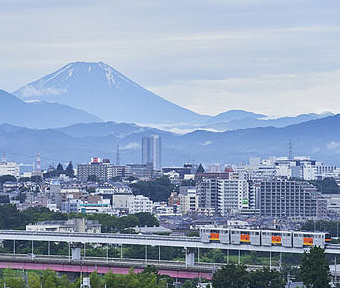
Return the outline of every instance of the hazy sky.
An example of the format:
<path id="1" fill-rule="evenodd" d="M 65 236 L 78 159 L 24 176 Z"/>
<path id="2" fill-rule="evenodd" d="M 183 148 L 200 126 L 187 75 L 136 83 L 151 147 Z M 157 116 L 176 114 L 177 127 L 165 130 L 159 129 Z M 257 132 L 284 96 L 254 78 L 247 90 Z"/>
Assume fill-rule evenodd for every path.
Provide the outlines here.
<path id="1" fill-rule="evenodd" d="M 242 109 L 274 115 L 293 115 L 299 113 L 331 111 L 340 113 L 340 0 L 124 0 L 120 1 L 88 0 L 0 0 L 0 88 L 10 92 L 57 69 L 71 61 L 103 61 L 138 83 L 165 98 L 202 114 L 215 114 L 232 109 Z"/>

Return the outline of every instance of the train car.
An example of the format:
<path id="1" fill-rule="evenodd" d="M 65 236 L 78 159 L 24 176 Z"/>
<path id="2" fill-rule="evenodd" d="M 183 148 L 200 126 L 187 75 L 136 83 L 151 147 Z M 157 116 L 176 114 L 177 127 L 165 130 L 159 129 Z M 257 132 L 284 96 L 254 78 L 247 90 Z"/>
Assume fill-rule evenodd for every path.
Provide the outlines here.
<path id="1" fill-rule="evenodd" d="M 261 234 L 259 230 L 241 229 L 231 229 L 230 232 L 230 238 L 231 244 L 244 244 L 257 245 L 261 245 Z"/>
<path id="2" fill-rule="evenodd" d="M 275 246 L 292 247 L 292 232 L 290 231 L 285 231 L 265 230 L 261 230 L 261 245 L 266 246 Z"/>
<path id="3" fill-rule="evenodd" d="M 293 232 L 293 247 L 299 247 L 297 248 L 304 247 L 311 247 L 318 246 L 322 248 L 324 248 L 326 244 L 330 242 L 331 239 L 330 234 L 326 233 L 316 232 Z"/>
<path id="4" fill-rule="evenodd" d="M 230 242 L 230 238 L 229 234 L 230 230 L 225 228 L 205 227 L 203 229 L 202 227 L 200 231 L 201 241 L 204 243 L 218 242 L 220 243 L 229 244 Z"/>

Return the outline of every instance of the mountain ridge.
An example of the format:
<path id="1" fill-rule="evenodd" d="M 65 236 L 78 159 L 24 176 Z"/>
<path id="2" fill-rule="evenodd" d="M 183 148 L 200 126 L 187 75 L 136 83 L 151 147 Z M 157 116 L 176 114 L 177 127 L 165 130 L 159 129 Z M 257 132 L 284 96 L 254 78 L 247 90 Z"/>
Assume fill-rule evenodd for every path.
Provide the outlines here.
<path id="1" fill-rule="evenodd" d="M 314 159 L 326 162 L 330 164 L 340 165 L 340 114 L 280 128 L 272 127 L 261 127 L 222 132 L 215 132 L 200 130 L 181 135 L 146 127 L 142 128 L 135 124 L 119 123 L 112 123 L 108 124 L 111 128 L 104 131 L 102 135 L 98 134 L 95 127 L 86 135 L 72 135 L 70 127 L 40 130 L 32 129 L 17 129 L 12 126 L 0 125 L 0 151 L 10 155 L 20 151 L 25 155 L 34 155 L 38 152 L 47 159 L 59 159 L 59 161 L 73 161 L 77 163 L 87 162 L 91 157 L 98 156 L 115 159 L 116 145 L 120 146 L 121 163 L 141 163 L 141 141 L 142 137 L 158 134 L 162 138 L 164 166 L 181 165 L 189 159 L 194 159 L 198 162 L 209 164 L 218 162 L 224 164 L 246 162 L 248 158 L 256 156 L 263 157 L 288 155 L 289 141 L 293 142 L 293 155 L 308 155 Z M 130 128 L 126 133 L 109 133 L 111 129 L 117 129 L 123 125 Z M 82 124 L 85 129 L 93 124 Z M 105 126 L 105 123 L 100 123 L 96 126 Z M 19 159 L 19 155 L 14 158 Z"/>
<path id="2" fill-rule="evenodd" d="M 56 102 L 87 111 L 108 121 L 144 123 L 151 123 L 155 121 L 165 123 L 174 122 L 193 122 L 202 120 L 211 117 L 199 114 L 168 101 L 161 97 L 147 90 L 110 66 L 102 62 L 73 62 L 66 65 L 54 72 L 43 77 L 20 88 L 13 93 L 20 98 L 24 100 L 35 100 L 52 102 Z"/>
<path id="3" fill-rule="evenodd" d="M 5 107 L 0 114 L 0 123 L 9 123 L 18 126 L 27 126 L 33 128 L 52 128 L 64 126 L 80 122 L 101 122 L 101 119 L 84 111 L 67 106 L 62 104 L 41 102 L 37 103 L 26 103 L 15 96 L 5 91 L 0 89 L 0 107 Z"/>

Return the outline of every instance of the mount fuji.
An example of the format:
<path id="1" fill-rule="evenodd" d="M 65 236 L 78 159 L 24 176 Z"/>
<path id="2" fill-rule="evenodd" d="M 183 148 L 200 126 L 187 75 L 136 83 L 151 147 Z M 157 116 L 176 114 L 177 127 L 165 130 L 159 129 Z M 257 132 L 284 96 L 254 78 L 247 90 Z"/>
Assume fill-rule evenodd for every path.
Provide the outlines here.
<path id="1" fill-rule="evenodd" d="M 101 118 L 108 121 L 143 123 L 181 123 L 200 122 L 208 119 L 211 117 L 198 114 L 168 101 L 145 89 L 108 65 L 101 62 L 96 63 L 90 62 L 73 62 L 50 74 L 36 81 L 26 85 L 12 93 L 25 101 L 30 101 L 35 100 L 49 102 L 54 102 L 65 105 L 84 110 Z"/>

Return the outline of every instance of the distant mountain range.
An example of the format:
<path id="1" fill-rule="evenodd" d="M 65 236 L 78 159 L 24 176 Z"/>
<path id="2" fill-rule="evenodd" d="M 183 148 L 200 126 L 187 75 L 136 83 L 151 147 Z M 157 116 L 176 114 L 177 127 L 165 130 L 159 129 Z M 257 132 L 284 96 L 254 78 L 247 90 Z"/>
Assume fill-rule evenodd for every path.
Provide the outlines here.
<path id="1" fill-rule="evenodd" d="M 97 116 L 107 121 L 145 123 L 185 123 L 202 121 L 210 116 L 201 115 L 179 106 L 168 101 L 145 89 L 108 65 L 101 62 L 97 63 L 76 62 L 68 64 L 55 72 L 25 86 L 12 93 L 24 100 L 35 100 L 58 103 L 84 110 Z"/>
<path id="2" fill-rule="evenodd" d="M 329 116 L 333 116 L 335 114 L 328 112 L 320 114 L 311 113 L 309 114 L 303 114 L 293 117 L 284 117 L 273 119 L 267 119 L 265 115 L 261 115 L 261 118 L 255 117 L 251 117 L 247 116 L 242 118 L 237 118 L 229 120 L 222 122 L 218 122 L 210 120 L 208 125 L 201 125 L 202 128 L 209 129 L 214 129 L 218 131 L 236 130 L 241 129 L 261 127 L 270 127 L 270 126 L 279 128 L 288 126 L 290 125 L 302 123 L 307 121 L 319 119 Z"/>
<path id="3" fill-rule="evenodd" d="M 275 119 L 269 119 L 266 115 L 240 110 L 232 110 L 213 116 L 201 115 L 170 102 L 145 89 L 108 65 L 101 62 L 97 63 L 89 62 L 77 62 L 71 63 L 40 79 L 24 86 L 13 93 L 24 101 L 38 102 L 42 107 L 35 117 L 39 117 L 40 121 L 28 121 L 25 126 L 38 128 L 57 127 L 78 123 L 100 122 L 101 118 L 107 121 L 138 123 L 155 127 L 162 129 L 183 132 L 198 129 L 204 129 L 220 131 L 233 130 L 258 127 L 283 127 L 329 116 L 334 114 L 307 114 L 294 117 L 286 117 Z M 52 110 L 52 114 L 56 108 L 61 116 L 65 114 L 69 115 L 64 121 L 56 120 L 55 122 L 45 119 L 46 111 Z M 13 122 L 9 117 L 8 123 L 19 125 L 23 122 L 20 118 Z M 77 109 L 77 113 L 71 113 L 71 107 Z M 85 111 L 92 114 L 85 115 Z M 62 104 L 57 107 L 57 103 Z"/>
<path id="4" fill-rule="evenodd" d="M 26 103 L 14 96 L 0 89 L 0 105 L 1 109 L 0 118 L 0 123 L 9 123 L 15 125 L 36 128 L 49 128 L 60 127 L 81 122 L 87 123 L 92 122 L 101 122 L 101 119 L 84 111 L 56 103 L 48 103 L 43 101 L 41 102 Z"/>
<path id="5" fill-rule="evenodd" d="M 115 159 L 116 145 L 120 145 L 121 163 L 139 163 L 141 159 L 141 137 L 157 134 L 162 137 L 163 149 L 163 164 L 168 166 L 179 165 L 188 160 L 209 164 L 215 162 L 226 163 L 238 163 L 254 156 L 288 155 L 288 142 L 293 141 L 293 150 L 295 155 L 309 155 L 316 159 L 335 164 L 340 165 L 340 116 L 331 113 L 317 114 L 305 114 L 292 117 L 269 119 L 266 115 L 240 110 L 230 110 L 215 116 L 200 115 L 170 102 L 146 90 L 106 64 L 77 62 L 69 64 L 53 73 L 23 87 L 15 92 L 17 97 L 0 89 L 0 151 L 8 154 L 9 159 L 26 163 L 34 160 L 36 153 L 40 152 L 45 163 L 74 161 L 75 163 L 86 162 L 93 156 L 98 156 Z M 177 134 L 168 131 L 172 129 L 194 132 Z M 143 123 L 143 126 L 133 123 Z M 101 119 L 110 120 L 105 122 Z"/>
<path id="6" fill-rule="evenodd" d="M 28 161 L 33 161 L 37 152 L 41 153 L 43 162 L 67 162 L 71 160 L 75 163 L 88 162 L 90 157 L 96 156 L 107 157 L 114 161 L 116 150 L 116 145 L 120 145 L 121 157 L 121 163 L 141 163 L 141 137 L 157 134 L 162 137 L 163 149 L 163 164 L 167 166 L 180 165 L 184 162 L 190 160 L 207 164 L 212 163 L 238 163 L 245 161 L 254 156 L 266 157 L 275 155 L 280 156 L 288 154 L 288 142 L 293 141 L 293 155 L 308 155 L 315 159 L 321 160 L 325 162 L 340 165 L 340 114 L 289 126 L 281 128 L 269 127 L 253 128 L 222 132 L 214 132 L 199 130 L 182 135 L 131 124 L 110 122 L 106 123 L 73 125 L 65 128 L 40 130 L 16 127 L 8 124 L 0 125 L 0 151 L 5 151 L 11 160 L 23 161 L 26 156 Z"/>

